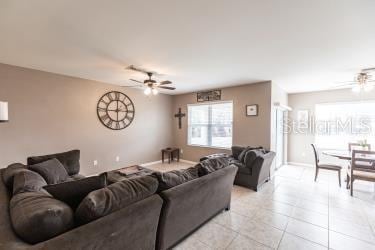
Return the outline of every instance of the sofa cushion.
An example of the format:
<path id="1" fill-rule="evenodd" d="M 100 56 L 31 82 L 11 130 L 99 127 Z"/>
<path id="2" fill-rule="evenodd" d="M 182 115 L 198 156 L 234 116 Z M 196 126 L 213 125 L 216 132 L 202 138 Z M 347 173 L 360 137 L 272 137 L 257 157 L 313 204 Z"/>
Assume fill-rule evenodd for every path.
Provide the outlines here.
<path id="1" fill-rule="evenodd" d="M 46 180 L 47 184 L 55 184 L 63 182 L 67 180 L 68 176 L 68 174 L 62 164 L 56 158 L 52 159 L 51 159 L 44 162 L 38 163 L 34 165 L 29 165 L 29 169 L 34 171 L 38 173 Z"/>
<path id="2" fill-rule="evenodd" d="M 28 170 L 27 170 L 20 172 L 15 175 L 13 181 L 13 195 L 24 192 L 44 192 L 43 187 L 47 185 L 47 184 L 44 178 L 36 172 Z"/>
<path id="3" fill-rule="evenodd" d="M 47 194 L 39 192 L 26 192 L 14 195 L 10 202 L 10 215 L 13 228 L 17 235 L 25 241 L 32 244 L 44 241 L 70 230 L 74 225 L 74 215 L 72 210 L 69 206 Z"/>
<path id="4" fill-rule="evenodd" d="M 143 176 L 138 178 L 130 179 L 115 183 L 104 188 L 92 192 L 85 197 L 79 205 L 75 213 L 76 218 L 79 223 L 84 224 L 109 214 L 120 209 L 128 206 L 136 202 L 144 199 L 152 195 L 157 191 L 158 185 L 157 179 L 151 176 Z"/>
<path id="5" fill-rule="evenodd" d="M 238 160 L 238 158 L 240 154 L 246 147 L 238 146 L 232 146 L 232 155 L 234 159 Z"/>
<path id="6" fill-rule="evenodd" d="M 264 155 L 263 150 L 259 149 L 252 149 L 254 150 L 249 150 L 247 151 L 245 156 L 244 161 L 248 167 L 249 166 L 252 165 L 254 161 L 255 161 L 258 156 L 262 156 Z"/>
<path id="7" fill-rule="evenodd" d="M 242 164 L 241 166 L 237 166 L 238 168 L 238 173 L 250 175 L 252 174 L 252 169 L 248 167 L 247 166 Z"/>
<path id="8" fill-rule="evenodd" d="M 71 208 L 75 210 L 83 199 L 91 192 L 106 187 L 106 176 L 103 174 L 98 176 L 93 176 L 82 179 L 74 180 L 56 184 L 48 185 L 43 188 L 55 198 L 64 202 L 70 206 Z"/>
<path id="9" fill-rule="evenodd" d="M 229 158 L 227 157 L 219 157 L 217 158 L 211 158 L 203 161 L 198 164 L 199 165 L 199 174 L 200 176 L 208 174 L 220 169 L 228 166 L 229 164 Z"/>
<path id="10" fill-rule="evenodd" d="M 157 178 L 159 182 L 159 186 L 158 191 L 160 192 L 184 183 L 195 179 L 199 177 L 198 172 L 198 167 L 191 167 L 187 169 L 176 170 L 162 173 L 163 172 L 154 172 L 153 175 Z"/>
<path id="11" fill-rule="evenodd" d="M 229 164 L 235 165 L 235 166 L 239 167 L 243 167 L 244 165 L 245 164 L 240 161 L 233 158 L 230 158 L 229 160 Z"/>
<path id="12" fill-rule="evenodd" d="M 40 163 L 55 158 L 59 160 L 64 167 L 68 173 L 70 175 L 74 175 L 79 173 L 80 169 L 80 161 L 79 163 L 80 157 L 80 151 L 78 150 L 72 150 L 72 151 L 42 156 L 36 156 L 30 157 L 27 159 L 28 165 L 32 165 Z"/>
<path id="13" fill-rule="evenodd" d="M 244 159 L 246 154 L 248 150 L 251 150 L 251 147 L 248 147 L 244 148 L 242 152 L 239 154 L 238 159 L 239 161 L 244 162 Z"/>
<path id="14" fill-rule="evenodd" d="M 3 171 L 2 178 L 5 185 L 7 186 L 8 190 L 12 191 L 13 186 L 13 182 L 14 176 L 18 173 L 22 172 L 27 171 L 27 166 L 23 164 L 19 163 L 15 163 L 10 165 Z"/>

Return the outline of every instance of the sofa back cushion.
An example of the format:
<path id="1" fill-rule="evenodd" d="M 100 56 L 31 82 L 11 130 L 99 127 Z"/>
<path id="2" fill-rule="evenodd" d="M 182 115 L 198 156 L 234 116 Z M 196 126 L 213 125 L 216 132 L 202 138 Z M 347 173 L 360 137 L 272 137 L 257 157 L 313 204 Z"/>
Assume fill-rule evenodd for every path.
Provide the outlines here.
<path id="1" fill-rule="evenodd" d="M 92 221 L 128 206 L 136 202 L 144 199 L 152 195 L 157 191 L 158 185 L 158 181 L 153 176 L 144 176 L 132 179 L 128 179 L 123 181 L 112 184 L 104 188 L 89 193 L 82 201 L 79 205 L 75 213 L 75 216 L 80 225 Z"/>
<path id="2" fill-rule="evenodd" d="M 34 171 L 38 173 L 45 179 L 48 184 L 55 184 L 60 183 L 66 181 L 68 177 L 68 173 L 67 172 L 61 163 L 55 158 L 43 162 L 32 165 L 29 166 L 29 169 Z"/>
<path id="3" fill-rule="evenodd" d="M 49 193 L 55 198 L 64 202 L 70 206 L 74 211 L 80 203 L 90 192 L 106 187 L 106 175 L 102 174 L 98 176 L 93 176 L 77 180 L 71 181 L 55 184 L 45 186 L 44 189 Z"/>
<path id="4" fill-rule="evenodd" d="M 197 167 L 199 166 L 199 175 L 202 176 L 211 173 L 228 166 L 229 164 L 229 158 L 227 157 L 219 157 L 215 158 L 210 158 L 200 162 Z"/>
<path id="5" fill-rule="evenodd" d="M 232 146 L 232 155 L 234 159 L 238 160 L 238 158 L 240 154 L 246 147 L 238 146 Z"/>
<path id="6" fill-rule="evenodd" d="M 28 170 L 27 170 L 20 172 L 15 175 L 13 181 L 13 195 L 17 195 L 18 193 L 29 192 L 44 192 L 43 187 L 47 185 L 47 184 L 44 178 L 36 172 Z"/>
<path id="7" fill-rule="evenodd" d="M 55 158 L 59 160 L 64 167 L 68 173 L 70 175 L 74 175 L 79 173 L 80 169 L 80 151 L 78 150 L 73 150 L 71 151 L 48 155 L 41 156 L 37 156 L 29 157 L 27 160 L 28 165 L 32 165 L 47 161 L 48 160 L 53 159 Z"/>
<path id="8" fill-rule="evenodd" d="M 245 156 L 244 161 L 248 166 L 252 164 L 253 164 L 253 163 L 256 159 L 257 157 L 261 156 L 265 155 L 264 154 L 263 150 L 257 149 L 252 149 L 254 150 L 249 150 L 247 151 Z"/>
<path id="9" fill-rule="evenodd" d="M 14 176 L 18 173 L 26 171 L 28 171 L 27 166 L 23 164 L 19 163 L 15 163 L 10 165 L 3 171 L 2 176 L 2 178 L 4 183 L 10 192 L 11 190 L 12 192 Z"/>
<path id="10" fill-rule="evenodd" d="M 158 191 L 163 191 L 173 187 L 181 184 L 195 179 L 199 177 L 198 172 L 198 167 L 191 167 L 187 169 L 175 170 L 171 171 L 162 173 L 163 172 L 154 172 L 153 175 L 158 179 L 159 185 Z"/>
<path id="11" fill-rule="evenodd" d="M 35 244 L 50 239 L 71 229 L 74 225 L 74 215 L 72 210 L 69 206 L 62 202 L 53 198 L 53 197 L 48 194 L 39 192 L 24 192 L 13 196 L 10 202 L 10 213 L 12 225 L 14 230 L 19 237 L 30 244 Z"/>

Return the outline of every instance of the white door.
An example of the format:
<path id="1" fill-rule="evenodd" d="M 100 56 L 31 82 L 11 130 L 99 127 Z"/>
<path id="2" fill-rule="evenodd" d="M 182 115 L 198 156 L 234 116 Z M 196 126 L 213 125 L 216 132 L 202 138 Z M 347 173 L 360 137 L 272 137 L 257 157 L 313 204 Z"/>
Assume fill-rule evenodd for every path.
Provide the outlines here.
<path id="1" fill-rule="evenodd" d="M 285 111 L 281 110 L 282 109 L 277 109 L 276 112 L 276 169 L 280 168 L 284 163 L 284 117 Z"/>

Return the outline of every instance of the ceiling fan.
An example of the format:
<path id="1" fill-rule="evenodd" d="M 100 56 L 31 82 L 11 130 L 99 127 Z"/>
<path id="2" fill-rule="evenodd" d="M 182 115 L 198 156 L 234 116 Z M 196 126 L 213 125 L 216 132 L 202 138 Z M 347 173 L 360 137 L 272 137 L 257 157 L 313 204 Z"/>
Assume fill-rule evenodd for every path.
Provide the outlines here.
<path id="1" fill-rule="evenodd" d="M 145 88 L 144 90 L 144 94 L 149 96 L 152 92 L 153 95 L 157 95 L 159 91 L 157 90 L 160 89 L 175 90 L 176 88 L 175 87 L 165 86 L 163 85 L 167 85 L 172 84 L 172 82 L 168 80 L 157 82 L 156 80 L 152 79 L 153 75 L 157 75 L 157 73 L 155 72 L 149 71 L 139 68 L 138 68 L 133 65 L 129 65 L 126 69 L 135 71 L 143 73 L 147 75 L 149 79 L 145 79 L 144 82 L 133 79 L 128 79 L 134 82 L 138 83 L 138 85 L 126 86 L 123 87 L 141 87 Z"/>
<path id="2" fill-rule="evenodd" d="M 372 74 L 370 73 L 375 70 L 375 68 L 369 68 L 367 69 L 362 69 L 360 73 L 356 74 L 356 75 L 352 81 L 345 82 L 341 82 L 340 84 L 335 86 L 335 88 L 340 88 L 351 87 L 353 92 L 359 92 L 363 91 L 367 92 L 372 90 L 373 88 L 374 90 L 375 83 L 375 79 L 374 79 Z"/>

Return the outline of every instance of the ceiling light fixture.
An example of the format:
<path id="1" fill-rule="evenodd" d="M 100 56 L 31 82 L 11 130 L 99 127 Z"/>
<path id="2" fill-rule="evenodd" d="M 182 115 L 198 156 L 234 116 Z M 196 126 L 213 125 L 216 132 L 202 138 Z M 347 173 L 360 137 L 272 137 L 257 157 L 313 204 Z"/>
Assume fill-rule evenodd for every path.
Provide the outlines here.
<path id="1" fill-rule="evenodd" d="M 149 95 L 151 94 L 151 88 L 150 87 L 146 87 L 144 91 L 144 94 L 148 96 Z"/>
<path id="2" fill-rule="evenodd" d="M 152 91 L 153 95 L 157 95 L 158 94 L 158 90 L 156 88 L 152 88 Z"/>

